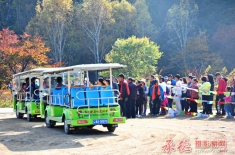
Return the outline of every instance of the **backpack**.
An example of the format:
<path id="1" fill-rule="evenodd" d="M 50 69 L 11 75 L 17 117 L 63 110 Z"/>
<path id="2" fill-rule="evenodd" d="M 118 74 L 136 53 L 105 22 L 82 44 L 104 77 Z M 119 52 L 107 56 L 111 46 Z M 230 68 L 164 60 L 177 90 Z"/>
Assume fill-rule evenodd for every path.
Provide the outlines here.
<path id="1" fill-rule="evenodd" d="M 173 78 L 171 81 L 171 85 L 175 86 L 176 84 L 176 82 Z"/>
<path id="2" fill-rule="evenodd" d="M 164 92 L 161 86 L 159 86 L 160 90 L 160 100 L 162 100 L 162 102 L 165 98 Z"/>

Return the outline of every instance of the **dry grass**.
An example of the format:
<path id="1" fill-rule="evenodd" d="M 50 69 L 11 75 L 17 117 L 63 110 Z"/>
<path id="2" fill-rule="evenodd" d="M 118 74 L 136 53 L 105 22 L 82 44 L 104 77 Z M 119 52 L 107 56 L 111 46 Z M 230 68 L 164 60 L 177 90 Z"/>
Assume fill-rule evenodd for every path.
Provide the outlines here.
<path id="1" fill-rule="evenodd" d="M 9 89 L 1 89 L 0 92 L 0 108 L 5 107 L 12 107 L 12 97 L 11 90 Z"/>

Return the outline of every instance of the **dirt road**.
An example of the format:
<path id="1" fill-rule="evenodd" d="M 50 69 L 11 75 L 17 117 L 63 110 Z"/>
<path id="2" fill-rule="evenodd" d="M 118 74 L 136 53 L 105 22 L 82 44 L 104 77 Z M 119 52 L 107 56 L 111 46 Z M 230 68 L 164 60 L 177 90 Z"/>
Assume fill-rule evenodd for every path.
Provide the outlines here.
<path id="1" fill-rule="evenodd" d="M 16 119 L 14 113 L 9 113 L 5 114 L 0 114 L 0 155 L 37 155 L 41 154 L 46 155 L 57 155 L 64 154 L 68 155 L 87 154 L 122 154 L 143 154 L 147 155 L 152 154 L 156 155 L 161 154 L 166 154 L 162 148 L 166 144 L 165 140 L 172 140 L 173 148 L 176 150 L 170 154 L 186 154 L 185 152 L 180 153 L 180 150 L 183 151 L 191 150 L 189 154 L 222 154 L 220 153 L 235 155 L 235 126 L 234 119 L 214 119 L 189 117 L 185 116 L 180 116 L 176 118 L 167 118 L 163 117 L 153 118 L 149 117 L 137 119 L 128 119 L 126 124 L 120 125 L 119 126 L 114 133 L 108 133 L 106 128 L 99 126 L 94 127 L 94 129 L 80 129 L 71 135 L 67 135 L 64 133 L 62 124 L 52 129 L 46 128 L 43 120 L 38 119 L 34 122 L 27 122 L 26 119 Z M 182 140 L 189 140 L 190 146 L 183 142 L 179 145 Z"/>

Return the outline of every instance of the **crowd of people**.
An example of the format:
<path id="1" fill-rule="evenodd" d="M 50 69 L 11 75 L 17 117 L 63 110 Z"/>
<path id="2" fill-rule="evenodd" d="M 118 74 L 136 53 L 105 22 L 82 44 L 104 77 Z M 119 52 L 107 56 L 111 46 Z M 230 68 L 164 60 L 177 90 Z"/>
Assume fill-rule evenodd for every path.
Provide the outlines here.
<path id="1" fill-rule="evenodd" d="M 119 80 L 112 76 L 112 81 L 108 79 L 99 78 L 95 85 L 103 86 L 107 86 L 112 85 L 112 88 L 120 91 L 114 91 L 116 96 L 118 96 L 121 109 L 121 113 L 123 117 L 130 118 L 142 117 L 146 116 L 147 108 L 149 105 L 150 111 L 149 115 L 153 116 L 166 115 L 169 109 L 174 107 L 172 107 L 173 101 L 176 105 L 175 112 L 177 116 L 183 113 L 192 113 L 213 114 L 212 108 L 215 102 L 216 115 L 221 115 L 229 117 L 235 116 L 235 79 L 232 80 L 232 84 L 228 83 L 226 78 L 222 77 L 222 76 L 218 71 L 214 76 L 210 74 L 201 78 L 199 84 L 199 80 L 195 76 L 181 77 L 178 73 L 173 77 L 172 73 L 167 76 L 158 76 L 157 78 L 153 75 L 152 75 L 146 79 L 137 80 L 137 81 L 130 77 L 126 79 L 124 74 L 119 74 Z M 36 77 L 31 79 L 31 86 L 29 83 L 29 78 L 27 78 L 25 83 L 23 83 L 21 91 L 26 92 L 32 91 L 30 94 L 35 94 L 35 90 L 39 87 L 38 86 L 35 81 Z M 56 87 L 62 87 L 62 77 L 57 77 L 56 81 L 57 85 Z M 203 107 L 202 111 L 198 112 L 198 106 L 201 105 L 198 101 L 201 101 Z M 74 81 L 73 87 L 76 87 L 76 78 Z M 35 99 L 40 95 L 33 95 Z M 148 85 L 145 81 L 149 80 Z M 215 79 L 217 84 L 215 86 Z"/>
<path id="2" fill-rule="evenodd" d="M 120 94 L 119 98 L 120 98 L 119 102 L 121 109 L 121 113 L 123 117 L 130 118 L 142 117 L 146 116 L 147 104 L 149 105 L 150 111 L 149 115 L 157 117 L 158 116 L 167 114 L 167 110 L 172 107 L 173 100 L 176 105 L 175 111 L 177 116 L 183 112 L 186 113 L 192 112 L 197 113 L 208 114 L 213 114 L 212 109 L 215 101 L 216 115 L 223 115 L 228 117 L 235 116 L 234 110 L 235 106 L 234 101 L 235 103 L 235 79 L 232 80 L 233 84 L 232 86 L 228 86 L 227 79 L 223 77 L 218 71 L 214 76 L 210 74 L 201 78 L 199 85 L 199 81 L 195 76 L 182 77 L 178 74 L 174 76 L 174 78 L 172 74 L 164 77 L 160 75 L 157 79 L 153 74 L 147 79 L 150 81 L 149 88 L 146 83 L 146 79 L 137 80 L 137 81 L 130 77 L 126 79 L 124 74 L 119 74 L 119 83 L 118 83 Z M 202 103 L 203 109 L 199 113 L 198 108 L 199 104 L 198 103 L 199 99 Z M 215 79 L 219 86 L 215 87 Z"/>

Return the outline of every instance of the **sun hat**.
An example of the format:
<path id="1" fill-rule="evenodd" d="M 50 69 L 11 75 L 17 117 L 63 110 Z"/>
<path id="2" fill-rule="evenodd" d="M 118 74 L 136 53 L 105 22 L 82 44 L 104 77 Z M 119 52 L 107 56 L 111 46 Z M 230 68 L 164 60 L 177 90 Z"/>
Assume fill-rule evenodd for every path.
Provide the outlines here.
<path id="1" fill-rule="evenodd" d="M 146 80 L 145 79 L 141 79 L 140 82 L 146 83 Z"/>

